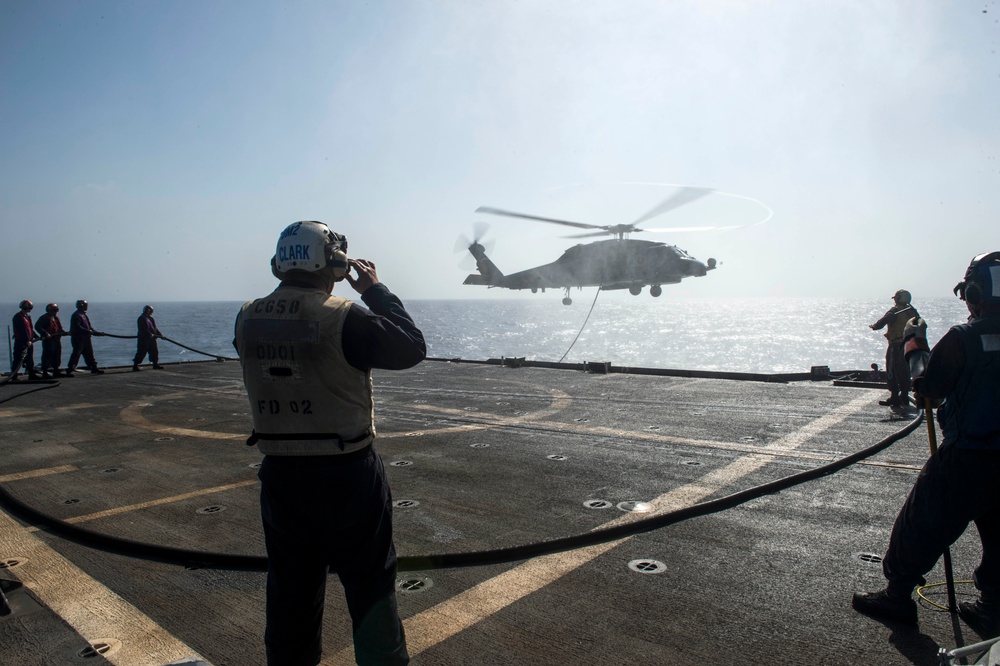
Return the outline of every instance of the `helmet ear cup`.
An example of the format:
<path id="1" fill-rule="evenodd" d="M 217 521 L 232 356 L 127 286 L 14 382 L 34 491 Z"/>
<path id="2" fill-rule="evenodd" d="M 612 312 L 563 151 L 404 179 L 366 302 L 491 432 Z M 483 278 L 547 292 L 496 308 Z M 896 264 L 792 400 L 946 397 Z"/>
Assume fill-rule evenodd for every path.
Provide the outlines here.
<path id="1" fill-rule="evenodd" d="M 349 261 L 346 253 L 338 247 L 332 245 L 327 257 L 327 267 L 331 269 L 333 277 L 337 281 L 343 280 L 349 270 Z"/>
<path id="2" fill-rule="evenodd" d="M 981 304 L 983 299 L 983 291 L 978 282 L 970 281 L 965 285 L 964 292 L 964 299 L 969 305 L 977 306 Z"/>

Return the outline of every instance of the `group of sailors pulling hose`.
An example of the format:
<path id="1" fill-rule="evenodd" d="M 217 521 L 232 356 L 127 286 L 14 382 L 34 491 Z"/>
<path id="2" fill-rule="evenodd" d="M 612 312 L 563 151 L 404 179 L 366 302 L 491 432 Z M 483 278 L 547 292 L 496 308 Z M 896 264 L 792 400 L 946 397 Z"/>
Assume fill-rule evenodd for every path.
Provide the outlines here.
<path id="1" fill-rule="evenodd" d="M 133 337 L 137 338 L 137 350 L 133 361 L 132 370 L 137 372 L 147 355 L 154 369 L 160 369 L 157 339 L 164 337 L 158 328 L 152 315 L 155 310 L 147 304 L 137 320 L 137 336 L 118 336 L 94 330 L 87 313 L 89 306 L 87 300 L 76 301 L 76 310 L 70 320 L 70 328 L 67 332 L 58 316 L 59 306 L 55 303 L 49 303 L 44 313 L 33 326 L 31 314 L 34 306 L 30 300 L 22 300 L 19 305 L 19 311 L 12 319 L 13 336 L 14 340 L 10 381 L 18 381 L 22 369 L 27 371 L 29 381 L 74 376 L 79 362 L 82 356 L 86 368 L 93 374 L 103 374 L 104 370 L 99 368 L 94 354 L 92 336 Z M 62 357 L 62 338 L 68 335 L 71 339 L 72 350 L 65 371 L 60 369 Z M 37 371 L 34 356 L 34 347 L 39 341 L 42 347 L 40 367 Z"/>

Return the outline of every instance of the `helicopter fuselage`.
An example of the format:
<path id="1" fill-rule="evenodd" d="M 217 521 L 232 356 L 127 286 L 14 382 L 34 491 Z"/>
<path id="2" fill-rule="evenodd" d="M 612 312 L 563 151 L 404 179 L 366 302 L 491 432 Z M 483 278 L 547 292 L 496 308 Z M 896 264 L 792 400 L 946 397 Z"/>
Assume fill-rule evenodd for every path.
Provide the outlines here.
<path id="1" fill-rule="evenodd" d="M 499 271 L 477 242 L 468 248 L 477 261 L 479 275 L 470 275 L 464 283 L 514 289 L 543 290 L 547 288 L 598 287 L 605 290 L 628 289 L 634 293 L 649 284 L 652 294 L 659 295 L 659 285 L 679 283 L 684 277 L 700 277 L 715 268 L 716 262 L 711 258 L 707 264 L 692 257 L 678 247 L 664 243 L 623 238 L 597 241 L 568 248 L 555 262 L 507 275 Z"/>

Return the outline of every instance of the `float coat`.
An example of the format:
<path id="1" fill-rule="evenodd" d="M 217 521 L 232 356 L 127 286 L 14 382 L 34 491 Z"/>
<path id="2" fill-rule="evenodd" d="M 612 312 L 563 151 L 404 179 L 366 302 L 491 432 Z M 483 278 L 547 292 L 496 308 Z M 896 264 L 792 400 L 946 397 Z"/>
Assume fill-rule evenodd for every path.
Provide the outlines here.
<path id="1" fill-rule="evenodd" d="M 236 338 L 253 417 L 254 432 L 247 444 L 256 443 L 262 454 L 279 456 L 340 455 L 364 449 L 374 438 L 374 407 L 371 372 L 357 369 L 348 363 L 343 353 L 342 334 L 345 319 L 351 307 L 351 301 L 311 288 L 280 286 L 272 294 L 244 305 L 237 319 Z M 332 334 L 337 344 L 321 344 L 321 331 L 328 341 Z"/>

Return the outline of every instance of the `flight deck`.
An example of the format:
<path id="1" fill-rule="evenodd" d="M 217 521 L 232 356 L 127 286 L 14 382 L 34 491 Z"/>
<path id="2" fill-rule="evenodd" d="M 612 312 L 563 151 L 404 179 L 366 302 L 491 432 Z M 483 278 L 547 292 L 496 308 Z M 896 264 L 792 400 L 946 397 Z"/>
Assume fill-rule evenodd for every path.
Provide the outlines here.
<path id="1" fill-rule="evenodd" d="M 878 406 L 885 390 L 820 381 L 753 381 L 429 360 L 407 371 L 374 371 L 377 448 L 386 464 L 393 493 L 399 605 L 413 664 L 930 664 L 938 664 L 937 652 L 983 639 L 945 609 L 944 586 L 928 587 L 919 601 L 919 629 L 880 622 L 852 611 L 851 593 L 884 586 L 879 563 L 895 516 L 930 449 L 924 423 L 874 455 L 837 472 L 700 516 L 648 530 L 650 520 L 830 464 L 894 436 L 919 416 Z M 0 511 L 0 579 L 13 612 L 0 618 L 0 664 L 88 664 L 153 665 L 191 658 L 218 666 L 264 664 L 264 573 L 254 568 L 264 557 L 256 475 L 262 456 L 245 442 L 252 424 L 238 362 L 168 364 L 163 371 L 111 368 L 103 375 L 80 374 L 57 384 L 23 383 L 0 386 L 0 484 L 13 500 L 58 523 L 36 520 L 9 506 Z M 339 583 L 332 574 L 327 588 L 323 664 L 354 664 L 349 619 Z M 956 580 L 968 581 L 980 557 L 980 543 L 972 528 L 951 548 Z M 220 559 L 171 559 L 159 551 L 219 553 Z M 498 562 L 524 545 L 538 549 L 535 557 Z M 620 527 L 615 538 L 590 544 L 587 534 Z M 120 541 L 147 549 L 148 557 L 124 554 Z M 975 598 L 972 584 L 958 583 L 958 600 Z M 944 581 L 940 563 L 928 577 L 931 584 Z M 560 540 L 571 545 L 546 552 L 546 543 Z"/>

